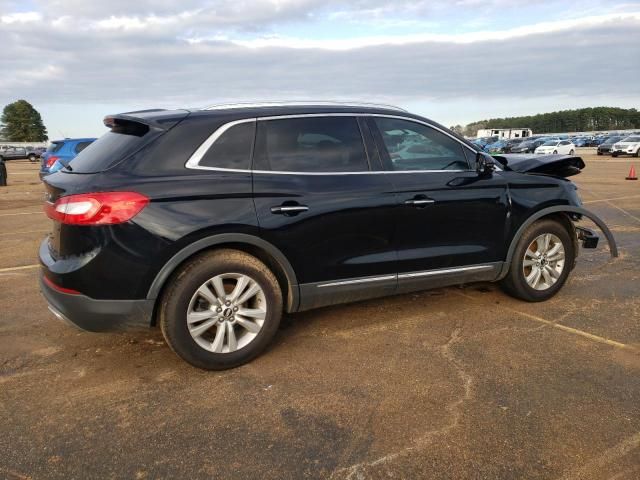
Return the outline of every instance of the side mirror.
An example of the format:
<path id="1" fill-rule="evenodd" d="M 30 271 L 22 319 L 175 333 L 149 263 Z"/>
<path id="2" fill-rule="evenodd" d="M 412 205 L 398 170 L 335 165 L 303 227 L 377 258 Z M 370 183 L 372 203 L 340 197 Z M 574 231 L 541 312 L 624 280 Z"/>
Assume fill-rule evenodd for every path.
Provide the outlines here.
<path id="1" fill-rule="evenodd" d="M 476 170 L 478 174 L 483 175 L 487 175 L 495 170 L 495 165 L 492 158 L 482 152 L 477 152 L 476 157 Z"/>

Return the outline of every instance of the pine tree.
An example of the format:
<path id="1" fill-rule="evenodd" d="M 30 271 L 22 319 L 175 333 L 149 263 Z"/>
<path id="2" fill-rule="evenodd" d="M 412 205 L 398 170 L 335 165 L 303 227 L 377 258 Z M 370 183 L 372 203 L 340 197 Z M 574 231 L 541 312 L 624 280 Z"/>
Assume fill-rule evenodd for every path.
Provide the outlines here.
<path id="1" fill-rule="evenodd" d="M 42 142 L 48 139 L 46 127 L 44 125 L 40 113 L 28 102 L 22 99 L 5 106 L 0 121 L 0 134 L 6 141 L 13 142 Z"/>

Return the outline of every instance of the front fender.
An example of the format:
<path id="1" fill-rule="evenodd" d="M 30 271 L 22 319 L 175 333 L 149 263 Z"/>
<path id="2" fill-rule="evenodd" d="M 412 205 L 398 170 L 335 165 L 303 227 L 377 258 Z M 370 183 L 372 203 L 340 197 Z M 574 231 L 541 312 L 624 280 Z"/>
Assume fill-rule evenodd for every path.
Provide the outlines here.
<path id="1" fill-rule="evenodd" d="M 545 208 L 537 212 L 527 219 L 520 227 L 512 239 L 503 268 L 498 278 L 503 278 L 507 273 L 513 257 L 517 243 L 527 227 L 537 220 L 545 216 L 555 213 L 575 213 L 586 217 L 593 221 L 605 236 L 608 243 L 611 256 L 614 258 L 619 256 L 617 245 L 612 233 L 602 219 L 593 213 L 583 208 L 566 205 L 560 205 Z"/>

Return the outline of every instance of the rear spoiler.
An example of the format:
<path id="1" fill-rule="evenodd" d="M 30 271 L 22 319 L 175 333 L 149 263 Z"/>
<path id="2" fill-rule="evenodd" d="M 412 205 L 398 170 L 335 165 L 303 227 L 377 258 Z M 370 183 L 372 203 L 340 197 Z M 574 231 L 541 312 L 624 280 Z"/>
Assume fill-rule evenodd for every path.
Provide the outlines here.
<path id="1" fill-rule="evenodd" d="M 148 127 L 165 131 L 170 129 L 190 114 L 188 110 L 174 110 L 152 109 L 150 110 L 144 110 L 128 112 L 118 114 L 108 115 L 103 120 L 105 126 L 112 128 L 117 126 L 138 125 L 143 125 Z"/>

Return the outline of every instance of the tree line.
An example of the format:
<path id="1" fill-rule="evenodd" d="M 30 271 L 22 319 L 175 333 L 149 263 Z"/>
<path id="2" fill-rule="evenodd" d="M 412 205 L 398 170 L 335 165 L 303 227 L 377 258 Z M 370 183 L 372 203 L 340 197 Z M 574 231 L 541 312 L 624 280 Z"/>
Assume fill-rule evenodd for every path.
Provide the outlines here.
<path id="1" fill-rule="evenodd" d="M 463 127 L 456 125 L 453 130 L 460 131 L 468 136 L 476 136 L 478 129 L 497 128 L 531 128 L 535 134 L 544 133 L 620 130 L 640 128 L 640 111 L 634 108 L 627 109 L 612 107 L 592 107 L 572 110 L 568 110 L 525 116 L 489 119 L 471 123 Z"/>

